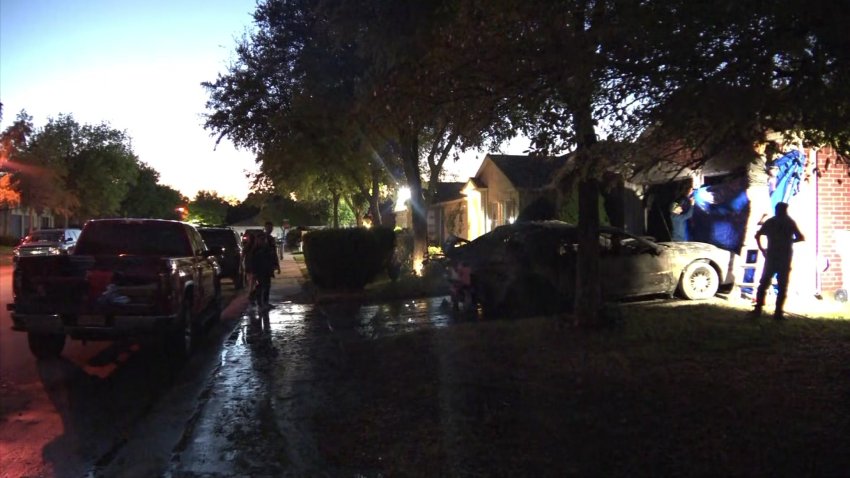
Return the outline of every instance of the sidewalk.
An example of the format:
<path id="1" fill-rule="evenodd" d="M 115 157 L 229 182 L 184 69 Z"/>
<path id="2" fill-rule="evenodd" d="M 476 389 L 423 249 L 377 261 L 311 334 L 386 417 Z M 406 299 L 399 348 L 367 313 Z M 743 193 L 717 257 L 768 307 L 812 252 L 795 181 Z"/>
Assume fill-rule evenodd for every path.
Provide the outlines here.
<path id="1" fill-rule="evenodd" d="M 306 267 L 303 266 L 303 262 L 298 262 L 291 253 L 286 252 L 280 262 L 281 273 L 275 275 L 271 282 L 270 295 L 270 301 L 272 304 L 288 300 L 298 302 L 302 302 L 305 298 L 303 289 L 303 285 L 306 281 L 307 275 Z"/>

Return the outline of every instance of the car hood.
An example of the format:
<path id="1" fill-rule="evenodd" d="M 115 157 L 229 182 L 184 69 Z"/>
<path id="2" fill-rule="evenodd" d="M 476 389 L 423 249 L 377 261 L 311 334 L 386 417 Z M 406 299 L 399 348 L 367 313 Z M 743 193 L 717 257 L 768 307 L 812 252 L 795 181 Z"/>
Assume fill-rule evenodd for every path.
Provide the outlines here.
<path id="1" fill-rule="evenodd" d="M 732 253 L 719 248 L 711 244 L 700 242 L 682 241 L 684 242 L 659 242 L 658 244 L 664 247 L 671 252 L 682 254 L 697 253 L 724 253 L 728 255 Z"/>
<path id="2" fill-rule="evenodd" d="M 58 241 L 37 241 L 35 242 L 31 242 L 23 244 L 16 246 L 20 249 L 32 248 L 51 247 L 60 247 L 66 244 Z"/>

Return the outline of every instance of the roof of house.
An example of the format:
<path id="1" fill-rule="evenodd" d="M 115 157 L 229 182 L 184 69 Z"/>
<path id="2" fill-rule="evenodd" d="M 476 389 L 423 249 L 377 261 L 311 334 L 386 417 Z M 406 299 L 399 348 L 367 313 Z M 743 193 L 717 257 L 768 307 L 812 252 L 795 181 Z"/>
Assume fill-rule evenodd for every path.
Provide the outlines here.
<path id="1" fill-rule="evenodd" d="M 436 184 L 436 190 L 434 194 L 433 204 L 461 199 L 463 196 L 461 192 L 466 183 L 464 182 L 440 182 Z"/>
<path id="2" fill-rule="evenodd" d="M 493 162 L 507 177 L 515 187 L 527 189 L 540 188 L 546 186 L 552 179 L 557 171 L 567 163 L 567 155 L 552 157 L 539 157 L 524 155 L 511 155 L 489 154 L 487 155 Z"/>

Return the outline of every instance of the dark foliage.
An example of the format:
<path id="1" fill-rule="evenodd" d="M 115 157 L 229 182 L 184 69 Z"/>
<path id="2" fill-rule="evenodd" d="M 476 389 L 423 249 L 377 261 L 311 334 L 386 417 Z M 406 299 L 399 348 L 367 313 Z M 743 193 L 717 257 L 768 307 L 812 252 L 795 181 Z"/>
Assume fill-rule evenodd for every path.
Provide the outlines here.
<path id="1" fill-rule="evenodd" d="M 352 228 L 348 229 L 332 229 L 313 231 L 303 236 L 303 247 L 306 265 L 312 281 L 320 288 L 327 289 L 358 290 L 363 288 L 387 267 L 392 256 L 395 240 L 393 231 L 383 228 L 368 229 L 362 228 Z"/>
<path id="2" fill-rule="evenodd" d="M 20 238 L 10 235 L 0 235 L 0 246 L 13 246 L 17 245 L 20 241 Z"/>

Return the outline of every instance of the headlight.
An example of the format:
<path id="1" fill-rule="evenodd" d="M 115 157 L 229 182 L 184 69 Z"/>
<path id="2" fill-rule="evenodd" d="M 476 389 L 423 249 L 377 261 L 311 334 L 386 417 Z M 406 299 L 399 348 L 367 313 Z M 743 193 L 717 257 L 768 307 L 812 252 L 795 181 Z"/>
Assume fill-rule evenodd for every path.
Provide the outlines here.
<path id="1" fill-rule="evenodd" d="M 50 255 L 58 255 L 62 253 L 62 250 L 58 247 L 49 247 L 47 251 L 47 254 Z"/>

